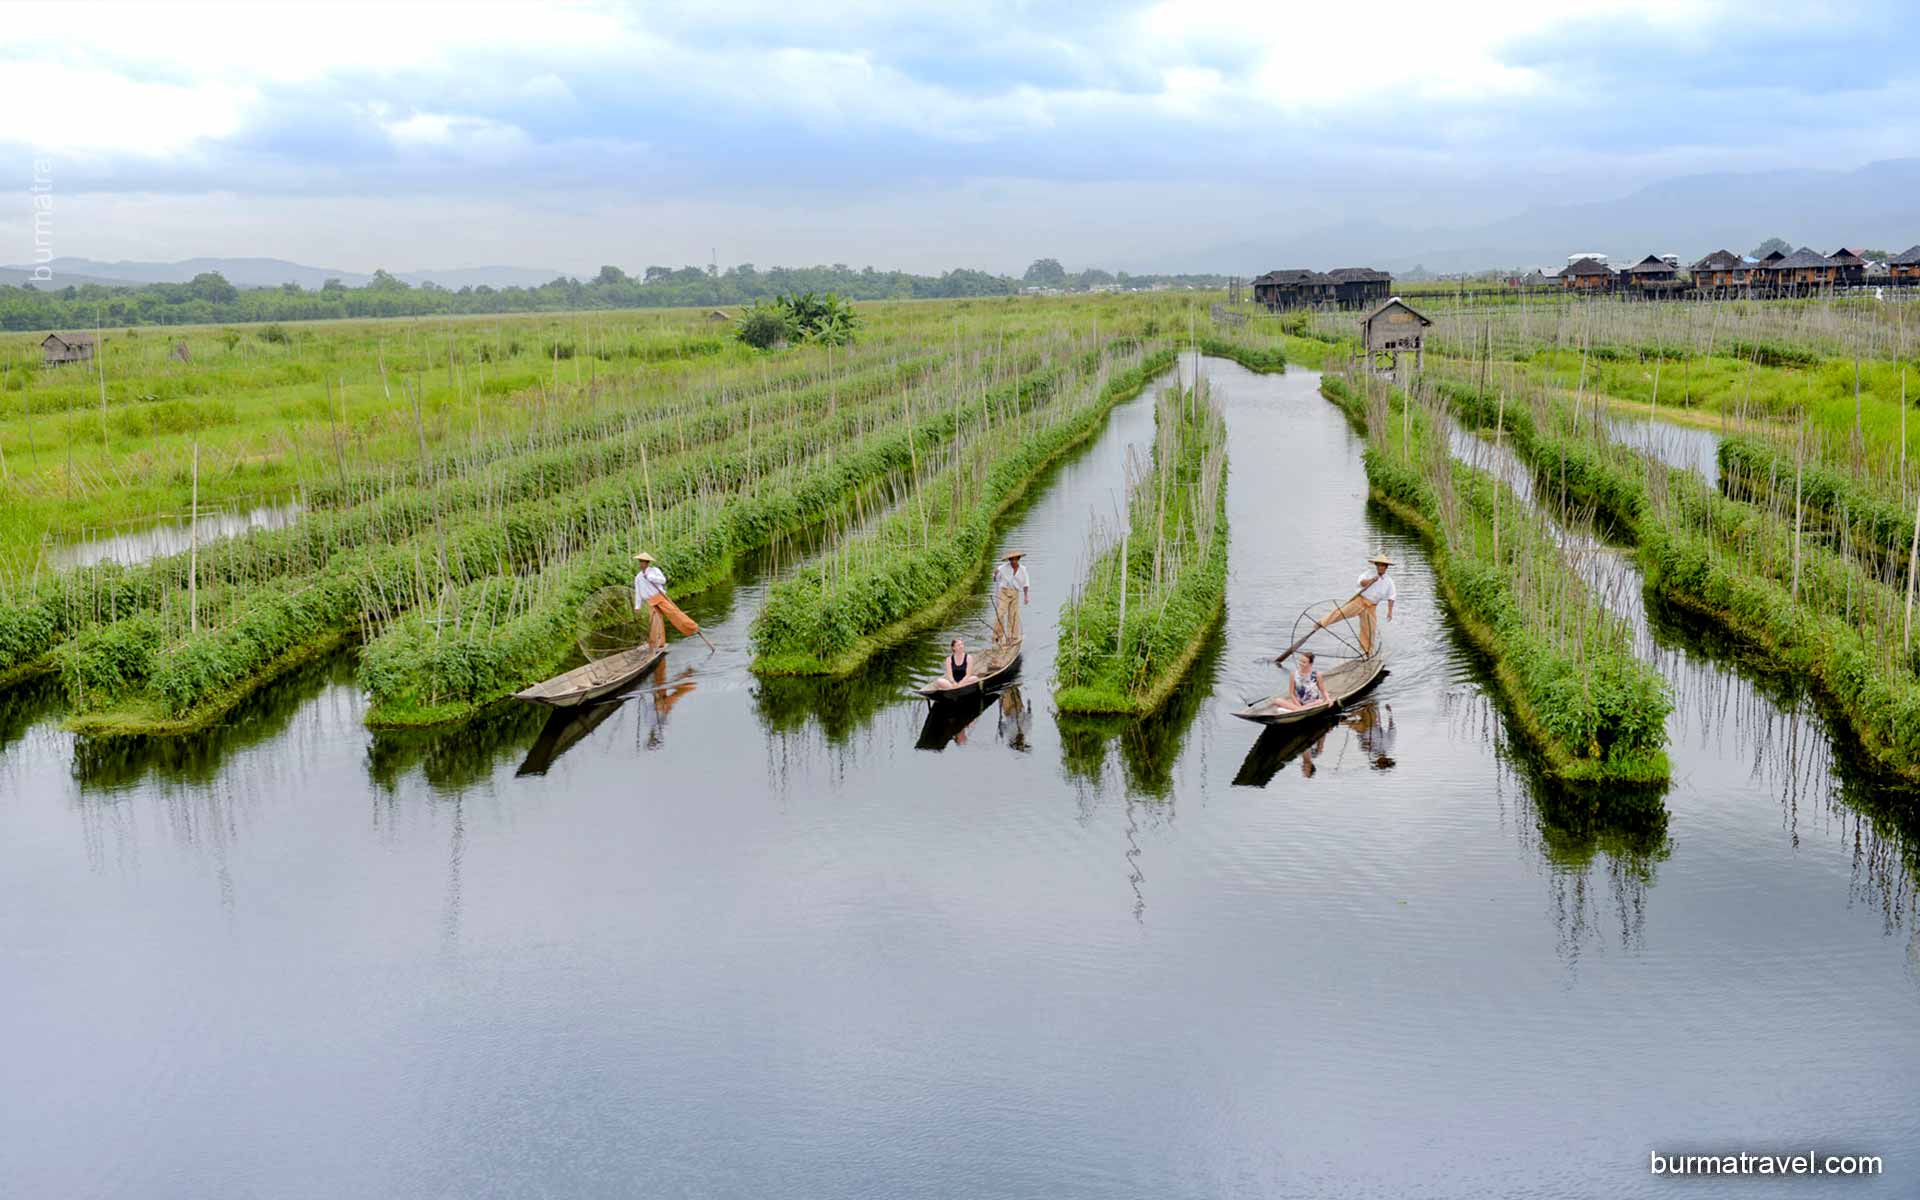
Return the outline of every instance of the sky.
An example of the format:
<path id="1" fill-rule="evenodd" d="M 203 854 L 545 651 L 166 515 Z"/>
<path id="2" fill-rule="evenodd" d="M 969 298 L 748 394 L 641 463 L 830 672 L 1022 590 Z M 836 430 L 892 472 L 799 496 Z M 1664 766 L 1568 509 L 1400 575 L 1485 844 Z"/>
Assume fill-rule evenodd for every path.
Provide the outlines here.
<path id="1" fill-rule="evenodd" d="M 709 2 L 681 4 L 58 4 L 16 9 L 0 27 L 0 163 L 18 182 L 17 202 L 0 213 L 0 263 L 30 261 L 35 165 L 50 179 L 56 253 L 104 260 L 264 255 L 353 271 L 512 264 L 587 273 L 601 265 L 845 263 L 932 272 L 962 266 L 1018 273 L 1034 257 L 1133 271 L 1214 268 L 1206 259 L 1255 232 L 1375 223 L 1392 229 L 1475 224 L 1531 206 L 1616 196 L 1667 178 L 1707 172 L 1849 167 L 1920 153 L 1920 63 L 1898 46 L 1915 13 L 1900 4 L 1723 3 L 1718 0 L 1377 0 L 1369 5 L 1226 0 L 1132 3 Z"/>

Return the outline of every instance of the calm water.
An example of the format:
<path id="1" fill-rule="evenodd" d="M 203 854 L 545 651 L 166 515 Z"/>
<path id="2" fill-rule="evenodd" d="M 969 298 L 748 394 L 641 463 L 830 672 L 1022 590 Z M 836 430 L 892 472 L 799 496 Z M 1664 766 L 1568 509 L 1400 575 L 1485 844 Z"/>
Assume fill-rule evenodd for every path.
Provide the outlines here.
<path id="1" fill-rule="evenodd" d="M 110 561 L 132 566 L 161 556 L 188 552 L 197 534 L 199 545 L 258 529 L 280 529 L 297 521 L 305 509 L 296 499 L 281 503 L 255 506 L 244 510 L 202 512 L 197 520 L 178 520 L 144 526 L 134 530 L 48 545 L 45 556 L 48 565 L 58 568 L 87 566 Z"/>
<path id="2" fill-rule="evenodd" d="M 1437 605 L 1418 543 L 1367 511 L 1359 444 L 1306 371 L 1264 378 L 1209 360 L 1231 423 L 1233 571 L 1225 629 L 1168 715 L 1140 727 L 1060 724 L 1048 701 L 1053 616 L 1077 569 L 1092 511 L 1112 511 L 1125 446 L 1151 435 L 1150 400 L 1132 402 L 1014 523 L 1036 583 L 1024 685 L 960 729 L 932 723 L 903 690 L 935 664 L 948 633 L 983 631 L 986 605 L 842 683 L 754 682 L 744 668 L 758 581 L 691 600 L 721 652 L 679 645 L 646 691 L 568 724 L 512 709 L 454 737 L 375 740 L 345 663 L 308 670 L 209 738 L 156 748 L 74 745 L 37 690 L 0 697 L 0 1055 L 0 1175 L 18 1195 L 101 1196 L 1707 1196 L 1752 1194 L 1751 1184 L 1649 1178 L 1647 1152 L 1829 1149 L 1886 1155 L 1884 1179 L 1791 1184 L 1794 1195 L 1913 1195 L 1920 1181 L 1920 967 L 1911 802 L 1877 793 L 1836 761 L 1818 716 L 1789 688 L 1657 612 L 1642 614 L 1643 644 L 1677 686 L 1674 787 L 1664 828 L 1614 828 L 1540 792 L 1505 750 L 1500 716 Z M 1390 677 L 1347 721 L 1309 739 L 1264 739 L 1229 711 L 1280 678 L 1255 658 L 1283 643 L 1301 606 L 1341 594 L 1377 544 L 1403 562 Z"/>

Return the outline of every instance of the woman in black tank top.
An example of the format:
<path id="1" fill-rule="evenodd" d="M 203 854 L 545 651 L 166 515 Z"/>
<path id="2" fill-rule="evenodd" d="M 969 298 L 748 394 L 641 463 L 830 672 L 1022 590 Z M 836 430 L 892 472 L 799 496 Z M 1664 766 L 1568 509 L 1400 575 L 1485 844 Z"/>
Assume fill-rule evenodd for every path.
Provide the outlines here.
<path id="1" fill-rule="evenodd" d="M 946 670 L 937 682 L 937 686 L 947 689 L 959 686 L 973 677 L 973 667 L 970 656 L 966 651 L 963 639 L 955 637 L 950 644 L 950 654 L 946 664 Z"/>

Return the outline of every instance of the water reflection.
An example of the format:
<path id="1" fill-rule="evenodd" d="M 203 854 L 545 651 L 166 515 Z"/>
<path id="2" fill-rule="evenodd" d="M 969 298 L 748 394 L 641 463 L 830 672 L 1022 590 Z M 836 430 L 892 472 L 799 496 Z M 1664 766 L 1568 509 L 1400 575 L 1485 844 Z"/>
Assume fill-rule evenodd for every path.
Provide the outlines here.
<path id="1" fill-rule="evenodd" d="M 594 731 L 622 706 L 622 699 L 610 698 L 574 707 L 552 710 L 538 736 L 515 772 L 516 777 L 544 776 L 559 757 Z"/>
<path id="2" fill-rule="evenodd" d="M 62 698 L 62 691 L 56 678 L 49 674 L 34 677 L 0 689 L 0 752 L 22 737 L 30 728 L 53 715 L 59 708 Z"/>
<path id="3" fill-rule="evenodd" d="M 1018 683 L 1001 691 L 998 699 L 997 730 L 1000 740 L 1010 748 L 1023 753 L 1031 751 L 1032 706 L 1026 699 Z"/>
<path id="4" fill-rule="evenodd" d="M 910 685 L 928 672 L 925 647 L 907 646 L 876 656 L 865 669 L 845 677 L 756 677 L 754 685 L 755 710 L 766 732 L 790 735 L 800 733 L 812 724 L 818 727 L 830 745 L 843 745 L 886 706 L 910 697 Z"/>
<path id="5" fill-rule="evenodd" d="M 980 693 L 960 699 L 936 704 L 930 701 L 926 703 L 926 716 L 915 743 L 915 749 L 937 752 L 944 750 L 950 744 L 965 746 L 967 727 L 991 706 L 997 704 L 997 697 L 987 693 Z"/>
<path id="6" fill-rule="evenodd" d="M 642 714 L 640 727 L 644 734 L 644 749 L 657 750 L 664 745 L 667 726 L 674 707 L 683 699 L 697 689 L 698 666 L 686 666 L 670 679 L 639 693 L 636 698 Z M 662 667 L 656 668 L 656 674 L 664 676 L 666 672 L 663 659 Z"/>
<path id="7" fill-rule="evenodd" d="M 1198 713 L 1213 694 L 1215 677 L 1227 643 L 1223 625 L 1212 632 L 1187 676 L 1158 711 L 1141 718 L 1060 714 L 1058 718 L 1063 765 L 1069 778 L 1096 784 L 1102 779 L 1110 746 L 1117 746 L 1128 793 L 1163 798 L 1172 794 L 1175 766 Z"/>
<path id="8" fill-rule="evenodd" d="M 373 732 L 366 755 L 366 770 L 374 783 L 390 794 L 398 791 L 404 778 L 417 767 L 431 787 L 444 791 L 457 791 L 490 778 L 497 766 L 521 754 L 538 737 L 552 710 L 516 700 L 493 705 L 459 726 L 414 730 L 380 730 Z"/>
<path id="9" fill-rule="evenodd" d="M 1343 736 L 1335 743 L 1336 765 L 1343 764 L 1351 752 L 1355 762 L 1376 770 L 1391 770 L 1396 764 L 1393 753 L 1397 730 L 1391 704 L 1369 697 L 1332 713 L 1296 723 L 1266 726 L 1252 745 L 1232 781 L 1235 786 L 1265 788 L 1282 769 L 1297 761 L 1302 778 L 1311 779 L 1324 763 L 1330 736 L 1338 732 Z"/>
<path id="10" fill-rule="evenodd" d="M 184 520 L 159 524 L 128 532 L 49 545 L 44 556 L 49 566 L 59 569 L 81 567 L 109 561 L 132 566 L 157 557 L 188 552 L 197 534 L 199 545 L 255 530 L 284 528 L 298 520 L 305 510 L 297 500 L 279 504 L 258 506 L 244 511 L 203 512 L 196 521 Z"/>
<path id="11" fill-rule="evenodd" d="M 252 694 L 216 725 L 194 733 L 163 737 L 141 736 L 78 737 L 74 744 L 72 774 L 83 792 L 124 790 L 151 778 L 177 784 L 207 785 L 215 781 L 229 756 L 285 734 L 299 712 L 328 687 L 351 687 L 353 678 L 352 655 L 343 651 L 302 665 Z"/>
<path id="12" fill-rule="evenodd" d="M 1708 429 L 1680 425 L 1665 421 L 1608 417 L 1605 424 L 1611 439 L 1667 465 L 1693 471 L 1711 486 L 1718 486 L 1720 435 Z"/>

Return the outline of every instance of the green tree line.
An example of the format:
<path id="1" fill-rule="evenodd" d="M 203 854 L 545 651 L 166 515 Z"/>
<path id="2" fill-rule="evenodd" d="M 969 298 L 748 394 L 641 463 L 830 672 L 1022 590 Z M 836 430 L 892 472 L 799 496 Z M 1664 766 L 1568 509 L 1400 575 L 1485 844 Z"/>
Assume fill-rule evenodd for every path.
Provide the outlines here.
<path id="1" fill-rule="evenodd" d="M 189 282 L 134 285 L 0 286 L 0 330 L 85 329 L 95 326 L 169 325 L 640 308 L 739 305 L 786 295 L 831 292 L 851 301 L 930 299 L 1010 295 L 1022 289 L 1022 280 L 963 267 L 935 276 L 834 265 L 760 270 L 749 262 L 717 272 L 697 267 L 647 266 L 638 277 L 608 265 L 587 281 L 563 276 L 536 287 L 464 286 L 455 290 L 429 283 L 413 286 L 381 269 L 365 286 L 351 287 L 332 279 L 313 291 L 288 282 L 277 288 L 238 288 L 217 273 L 202 273 Z M 1213 276 L 1132 276 L 1090 271 L 1048 283 L 1086 286 L 1110 283 L 1123 287 L 1213 283 Z"/>

